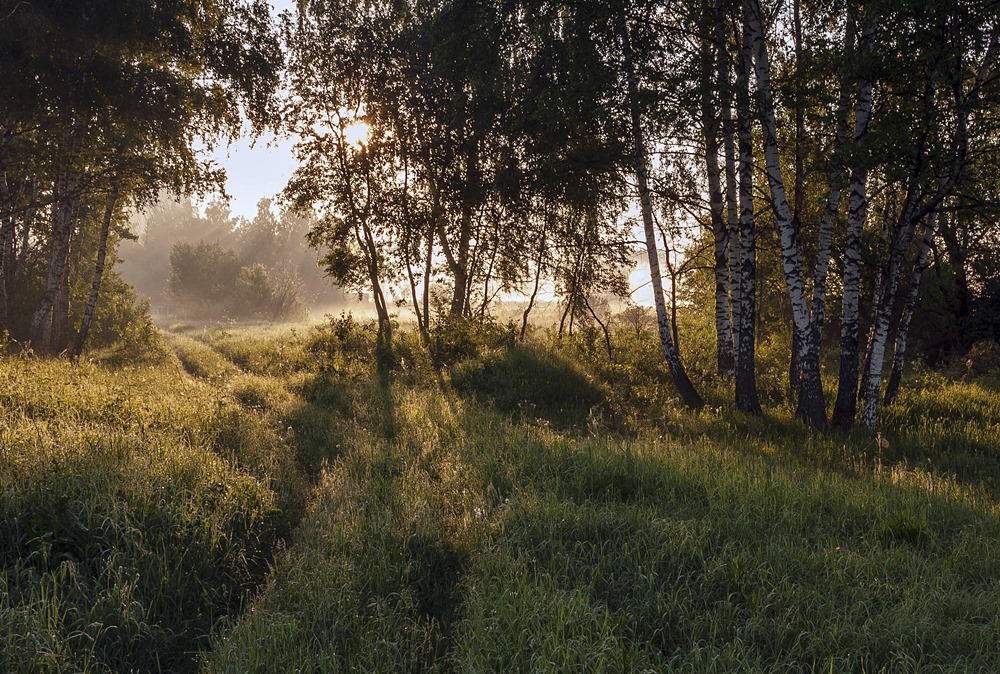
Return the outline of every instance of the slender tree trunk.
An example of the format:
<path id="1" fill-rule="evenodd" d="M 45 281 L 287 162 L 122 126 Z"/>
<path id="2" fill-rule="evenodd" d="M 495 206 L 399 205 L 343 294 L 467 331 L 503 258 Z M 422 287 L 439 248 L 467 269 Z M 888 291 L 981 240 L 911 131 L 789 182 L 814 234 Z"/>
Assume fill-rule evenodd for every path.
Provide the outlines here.
<path id="1" fill-rule="evenodd" d="M 567 300 L 565 307 L 561 316 L 557 337 L 562 340 L 567 317 L 571 312 L 573 305 L 573 299 L 574 295 L 571 293 Z"/>
<path id="2" fill-rule="evenodd" d="M 0 206 L 6 214 L 0 217 L 0 331 L 6 329 L 8 322 L 8 290 L 12 252 L 12 246 L 15 234 L 15 220 L 14 205 L 10 197 L 6 172 L 2 172 L 0 176 Z"/>
<path id="3" fill-rule="evenodd" d="M 678 274 L 671 258 L 672 252 L 670 248 L 665 246 L 665 255 L 664 257 L 671 283 L 670 302 L 670 323 L 672 331 L 673 342 L 679 359 L 680 357 L 679 331 L 677 319 L 677 311 L 678 307 L 677 298 L 677 294 Z M 667 238 L 666 232 L 661 229 L 660 233 L 666 243 Z"/>
<path id="4" fill-rule="evenodd" d="M 528 324 L 529 315 L 532 310 L 538 294 L 540 286 L 540 279 L 542 274 L 547 234 L 547 229 L 542 232 L 540 240 L 538 254 L 536 259 L 534 283 L 532 292 L 530 296 L 528 304 L 523 313 L 519 340 L 523 342 L 525 338 Z"/>
<path id="5" fill-rule="evenodd" d="M 961 216 L 957 213 L 954 221 L 944 218 L 940 224 L 941 237 L 954 274 L 955 288 L 955 297 L 957 301 L 956 314 L 959 336 L 958 342 L 963 351 L 968 345 L 968 339 L 964 331 L 967 326 L 971 311 L 971 299 L 972 295 L 967 270 L 967 256 L 965 248 L 959 240 L 958 235 L 959 228 L 955 225 L 960 221 Z"/>
<path id="6" fill-rule="evenodd" d="M 609 361 L 614 359 L 612 344 L 610 337 L 610 332 L 608 326 L 598 315 L 585 295 L 580 295 L 588 311 L 601 328 L 604 339 Z"/>
<path id="7" fill-rule="evenodd" d="M 116 182 L 109 196 L 101 227 L 94 274 L 90 294 L 83 315 L 79 331 L 70 355 L 75 360 L 81 355 L 87 341 L 102 283 L 105 266 L 110 228 L 117 206 L 119 195 L 119 186 Z"/>
<path id="8" fill-rule="evenodd" d="M 838 124 L 831 156 L 831 171 L 826 206 L 820 220 L 816 264 L 811 305 L 809 329 L 806 340 L 801 367 L 802 385 L 814 390 L 818 388 L 822 397 L 820 361 L 825 312 L 825 305 L 831 256 L 834 221 L 839 210 L 842 196 L 841 184 L 845 174 L 843 150 L 848 136 L 850 108 L 850 79 L 845 71 L 838 100 L 837 115 Z M 853 13 L 849 13 L 845 34 L 845 59 L 849 64 L 854 53 L 855 29 Z M 806 416 L 807 411 L 801 408 L 797 411 L 800 416 Z M 799 395 L 800 402 L 808 397 Z"/>
<path id="9" fill-rule="evenodd" d="M 924 150 L 922 141 L 918 147 L 916 166 L 890 253 L 887 282 L 881 296 L 876 314 L 873 335 L 870 372 L 863 383 L 865 397 L 861 423 L 867 430 L 874 430 L 879 399 L 878 394 L 892 311 L 896 301 L 900 270 L 917 222 L 932 212 L 948 196 L 958 180 L 965 165 L 968 139 L 967 132 L 969 113 L 968 101 L 960 89 L 956 87 L 955 91 L 956 129 L 954 138 L 952 164 L 947 174 L 942 178 L 934 195 L 928 199 L 922 199 L 923 189 L 917 186 L 922 164 L 920 159 Z M 978 73 L 971 92 L 977 92 L 987 73 L 995 64 L 994 52 L 997 45 L 994 40 L 987 53 L 987 58 Z M 925 107 L 928 116 L 933 115 L 934 95 L 934 82 L 929 77 L 925 94 Z"/>
<path id="10" fill-rule="evenodd" d="M 473 202 L 474 194 L 466 194 L 463 199 L 461 214 L 459 237 L 457 252 L 454 257 L 449 257 L 449 263 L 454 262 L 452 269 L 455 283 L 450 311 L 452 317 L 462 317 L 467 314 L 468 296 L 470 279 L 469 268 L 469 256 L 473 222 Z M 478 151 L 474 146 L 466 155 L 466 172 L 467 190 L 478 193 Z"/>
<path id="11" fill-rule="evenodd" d="M 749 81 L 752 68 L 752 47 L 745 20 L 736 79 L 737 130 L 739 154 L 739 259 L 738 266 L 739 292 L 738 329 L 735 340 L 736 364 L 735 402 L 738 409 L 746 413 L 759 414 L 761 410 L 755 377 L 756 277 L 756 238 L 753 199 L 753 154 Z"/>
<path id="12" fill-rule="evenodd" d="M 799 0 L 793 0 L 793 48 L 794 52 L 793 95 L 793 104 L 795 128 L 795 138 L 794 147 L 795 153 L 792 225 L 796 237 L 800 238 L 804 198 L 804 182 L 805 126 L 801 90 L 802 34 Z M 799 415 L 802 416 L 801 393 L 805 353 L 810 347 L 807 336 L 793 329 L 791 354 L 789 364 L 789 389 L 791 397 L 799 396 Z"/>
<path id="13" fill-rule="evenodd" d="M 902 376 L 905 367 L 908 332 L 914 311 L 918 300 L 921 278 L 928 265 L 930 251 L 936 232 L 937 213 L 933 213 L 928 216 L 924 229 L 921 243 L 911 276 L 896 336 L 892 366 L 884 398 L 884 405 L 890 405 L 898 395 Z"/>
<path id="14" fill-rule="evenodd" d="M 429 345 L 429 337 L 426 322 L 426 313 L 422 312 L 417 298 L 416 283 L 410 253 L 410 241 L 408 240 L 403 244 L 403 250 L 411 298 L 421 340 L 425 345 Z M 409 163 L 404 161 L 403 208 L 403 216 L 406 223 L 408 239 L 414 234 L 412 229 L 413 219 L 410 209 L 409 192 Z M 418 236 L 415 244 L 418 249 L 420 242 Z"/>
<path id="15" fill-rule="evenodd" d="M 623 64 L 627 83 L 635 166 L 649 264 L 661 345 L 675 384 L 686 405 L 691 408 L 701 408 L 704 403 L 685 372 L 671 337 L 670 323 L 666 313 L 649 189 L 647 179 L 646 159 L 639 104 L 639 97 L 629 33 L 624 13 L 621 15 L 619 26 L 622 43 Z"/>
<path id="16" fill-rule="evenodd" d="M 13 275 L 12 288 L 18 289 L 23 275 L 30 243 L 30 235 L 37 209 L 38 197 L 38 183 L 37 179 L 32 179 L 32 186 L 31 199 L 24 213 L 20 235 L 20 242 L 18 248 L 16 261 Z"/>
<path id="17" fill-rule="evenodd" d="M 901 267 L 907 250 L 910 246 L 915 225 L 913 218 L 912 195 L 908 195 L 901 218 L 901 222 L 897 226 L 890 253 L 888 269 L 883 287 L 878 299 L 869 349 L 869 361 L 862 386 L 863 399 L 862 425 L 869 430 L 873 430 L 875 426 L 884 359 L 889 335 L 893 308 L 896 302 Z"/>
<path id="18" fill-rule="evenodd" d="M 487 268 L 483 285 L 483 299 L 478 312 L 481 321 L 485 318 L 485 314 L 489 304 L 496 295 L 490 295 L 490 284 L 492 279 L 492 275 L 499 249 L 498 242 L 493 248 Z"/>
<path id="19" fill-rule="evenodd" d="M 356 233 L 359 245 L 365 250 L 368 263 L 369 279 L 372 289 L 379 327 L 378 332 L 379 338 L 387 345 L 391 343 L 392 333 L 391 322 L 385 297 L 380 284 L 380 273 L 377 255 L 378 251 L 373 237 L 367 223 L 362 223 L 361 231 Z"/>
<path id="20" fill-rule="evenodd" d="M 738 191 L 736 164 L 736 150 L 734 138 L 734 124 L 732 112 L 733 97 L 730 82 L 729 62 L 727 45 L 726 22 L 720 10 L 716 26 L 716 44 L 719 67 L 718 75 L 721 100 L 723 143 L 724 150 L 726 183 L 725 187 L 726 201 L 726 212 L 728 235 L 727 264 L 729 275 L 730 304 L 732 317 L 731 323 L 732 327 L 735 371 L 735 354 L 738 348 L 738 341 L 740 333 L 741 287 L 740 212 L 737 195 Z"/>
<path id="21" fill-rule="evenodd" d="M 71 297 L 71 288 L 76 286 L 76 281 L 80 272 L 82 256 L 85 244 L 86 228 L 88 213 L 87 207 L 82 204 L 78 195 L 75 203 L 70 242 L 70 251 L 67 258 L 52 314 L 51 342 L 54 346 L 53 351 L 62 352 L 70 347 L 70 333 L 69 316 Z"/>
<path id="22" fill-rule="evenodd" d="M 416 282 L 408 247 L 404 245 L 404 249 L 405 263 L 410 293 L 414 312 L 418 325 L 418 331 L 423 342 L 427 343 L 427 332 L 424 321 L 424 316 L 422 312 L 418 301 L 416 287 Z"/>
<path id="23" fill-rule="evenodd" d="M 867 189 L 868 169 L 862 164 L 856 164 L 853 170 L 850 186 L 848 224 L 844 256 L 842 311 L 838 389 L 833 415 L 833 425 L 845 429 L 853 426 L 857 407 L 859 356 L 859 321 L 862 233 L 867 214 Z M 869 124 L 872 105 L 873 78 L 866 68 L 859 77 L 855 109 L 854 144 L 856 148 L 863 147 Z M 870 13 L 866 13 L 862 26 L 860 50 L 863 55 L 870 56 L 873 48 L 875 26 Z"/>
<path id="24" fill-rule="evenodd" d="M 427 244 L 425 253 L 423 286 L 422 297 L 423 312 L 426 331 L 430 332 L 430 309 L 429 304 L 432 269 L 433 246 L 434 236 L 432 229 L 427 235 Z"/>
<path id="25" fill-rule="evenodd" d="M 733 337 L 730 316 L 731 312 L 729 282 L 729 230 L 724 215 L 723 191 L 719 163 L 719 136 L 718 104 L 713 98 L 717 69 L 717 51 L 713 42 L 705 41 L 702 53 L 701 113 L 705 142 L 705 154 L 711 222 L 714 241 L 715 273 L 715 316 L 717 347 L 717 370 L 720 375 L 733 376 L 735 367 Z M 707 28 L 714 17 L 705 2 L 703 10 Z"/>
<path id="26" fill-rule="evenodd" d="M 896 233 L 896 229 L 899 225 L 895 191 L 890 191 L 882 211 L 880 235 L 876 246 L 874 258 L 877 262 L 877 268 L 874 272 L 873 287 L 869 304 L 872 308 L 872 317 L 864 343 L 858 347 L 863 347 L 864 357 L 857 399 L 859 404 L 863 406 L 866 399 L 867 390 L 863 385 L 869 378 L 871 370 L 872 349 L 875 342 L 874 334 L 877 322 L 876 317 L 883 290 L 887 283 L 888 275 L 888 265 L 883 263 L 883 259 L 892 248 L 892 241 Z"/>
<path id="27" fill-rule="evenodd" d="M 763 134 L 763 145 L 766 169 L 772 202 L 778 223 L 782 254 L 784 276 L 791 304 L 794 328 L 798 335 L 799 343 L 804 345 L 807 338 L 809 319 L 808 306 L 806 302 L 799 241 L 785 193 L 777 139 L 769 61 L 763 34 L 759 0 L 748 0 L 747 20 L 755 55 L 755 68 Z M 826 424 L 826 415 L 821 386 L 817 386 L 819 380 L 803 381 L 798 408 L 812 428 L 823 428 Z"/>
<path id="28" fill-rule="evenodd" d="M 73 226 L 73 207 L 75 199 L 76 181 L 66 168 L 62 168 L 56 182 L 56 193 L 52 210 L 51 244 L 48 273 L 44 292 L 33 314 L 30 334 L 35 349 L 43 353 L 50 353 L 52 347 L 51 336 L 53 307 L 66 269 Z"/>

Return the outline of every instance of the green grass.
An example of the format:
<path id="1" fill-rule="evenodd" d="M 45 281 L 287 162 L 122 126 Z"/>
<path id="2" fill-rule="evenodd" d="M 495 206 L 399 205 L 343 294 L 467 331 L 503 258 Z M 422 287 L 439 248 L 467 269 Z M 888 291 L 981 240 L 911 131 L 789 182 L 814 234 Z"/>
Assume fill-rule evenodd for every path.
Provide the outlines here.
<path id="1" fill-rule="evenodd" d="M 536 345 L 483 352 L 438 374 L 418 366 L 386 375 L 373 367 L 353 397 L 340 457 L 325 470 L 313 507 L 252 610 L 215 641 L 205 672 L 332 671 L 593 672 L 996 671 L 1000 664 L 1000 525 L 991 488 L 948 469 L 950 445 L 935 440 L 936 426 L 916 427 L 890 415 L 890 447 L 863 436 L 814 436 L 788 418 L 745 418 L 724 409 L 694 415 L 667 409 L 652 422 L 615 411 L 608 399 L 643 401 L 645 377 L 609 377 L 567 351 L 558 356 Z M 914 404 L 958 406 L 950 430 L 967 443 L 990 441 L 1000 400 L 995 391 L 944 382 L 926 382 L 892 414 L 915 415 Z M 525 403 L 568 414 L 579 423 L 559 425 L 524 411 Z M 606 390 L 607 423 L 594 423 L 592 388 Z"/>
<path id="2" fill-rule="evenodd" d="M 188 377 L 175 359 L 156 366 L 107 368 L 96 365 L 0 356 L 0 411 L 0 596 L 0 671 L 19 672 L 194 671 L 198 652 L 221 617 L 241 608 L 265 575 L 279 540 L 286 538 L 303 513 L 309 483 L 280 427 L 260 412 L 246 410 L 235 396 L 207 382 Z M 198 371 L 216 378 L 223 369 Z"/>
<path id="3" fill-rule="evenodd" d="M 0 406 L 14 411 L 21 458 L 3 507 L 30 520 L 29 502 L 66 512 L 54 494 L 80 489 L 71 510 L 123 524 L 114 544 L 82 550 L 71 561 L 44 541 L 87 537 L 52 515 L 43 536 L 26 537 L 5 559 L 7 595 L 0 620 L 8 649 L 33 656 L 37 671 L 174 670 L 150 659 L 175 637 L 205 672 L 992 672 L 1000 670 L 1000 531 L 997 491 L 1000 393 L 990 378 L 962 382 L 928 374 L 915 377 L 885 419 L 882 435 L 814 434 L 792 419 L 786 404 L 765 416 L 745 418 L 726 404 L 728 383 L 701 379 L 711 406 L 696 414 L 678 409 L 661 361 L 644 340 L 622 341 L 612 363 L 587 339 L 563 344 L 545 337 L 516 346 L 502 327 L 464 336 L 444 331 L 427 352 L 412 333 L 399 335 L 392 357 L 377 358 L 373 331 L 344 317 L 321 328 L 285 334 L 206 330 L 168 337 L 180 362 L 142 371 L 0 359 L 16 383 L 1 390 Z M 233 567 L 246 578 L 235 596 L 218 597 L 227 552 L 198 581 L 178 578 L 145 595 L 128 583 L 155 571 L 103 572 L 109 554 L 142 559 L 162 502 L 181 515 L 154 530 L 174 532 L 156 555 L 204 565 L 210 541 L 231 540 L 232 559 L 276 557 L 265 583 L 247 605 L 240 602 L 260 575 L 260 563 Z M 164 605 L 186 601 L 180 615 L 204 614 L 196 629 L 176 623 Z M 78 436 L 71 456 L 44 448 Z M 98 392 L 111 386 L 129 391 L 127 404 Z M 103 640 L 82 636 L 97 623 L 107 626 Z M 776 374 L 767 399 L 781 399 L 781 377 Z"/>

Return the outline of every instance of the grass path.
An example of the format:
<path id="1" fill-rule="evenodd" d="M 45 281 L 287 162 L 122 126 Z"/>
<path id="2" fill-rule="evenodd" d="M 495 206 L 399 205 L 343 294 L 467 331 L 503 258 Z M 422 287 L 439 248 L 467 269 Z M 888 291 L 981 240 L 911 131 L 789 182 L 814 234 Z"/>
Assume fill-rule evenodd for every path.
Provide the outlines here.
<path id="1" fill-rule="evenodd" d="M 451 341 L 437 368 L 413 335 L 399 335 L 394 357 L 376 365 L 374 335 L 347 319 L 308 332 L 205 330 L 165 334 L 172 355 L 156 366 L 112 367 L 0 356 L 0 527 L 0 670 L 18 672 L 193 671 L 226 672 L 1000 672 L 1000 390 L 993 379 L 950 382 L 932 374 L 914 381 L 888 415 L 880 438 L 811 434 L 783 413 L 745 418 L 719 405 L 695 415 L 671 407 L 665 377 L 641 343 L 609 364 L 577 345 L 512 344 L 503 336 Z M 727 392 L 708 390 L 710 400 L 723 400 Z"/>
<path id="2" fill-rule="evenodd" d="M 845 460 L 853 440 L 808 439 L 810 447 L 795 446 L 803 434 L 755 433 L 722 417 L 690 418 L 675 429 L 624 434 L 579 427 L 559 430 L 542 417 L 497 411 L 513 407 L 504 386 L 531 375 L 519 369 L 533 360 L 519 356 L 506 361 L 514 370 L 496 375 L 497 388 L 469 396 L 451 384 L 461 367 L 438 376 L 415 359 L 394 372 L 347 370 L 311 390 L 335 387 L 349 403 L 335 419 L 341 435 L 340 455 L 324 468 L 310 509 L 259 601 L 214 646 L 205 663 L 205 672 L 337 671 L 578 672 L 997 671 L 1000 667 L 1000 534 L 996 503 L 989 490 L 908 464 Z M 968 428 L 966 443 L 996 432 L 988 428 Z M 952 387 L 937 394 L 943 401 L 961 392 Z M 559 376 L 575 382 L 570 362 Z M 565 404 L 581 397 L 567 387 Z"/>

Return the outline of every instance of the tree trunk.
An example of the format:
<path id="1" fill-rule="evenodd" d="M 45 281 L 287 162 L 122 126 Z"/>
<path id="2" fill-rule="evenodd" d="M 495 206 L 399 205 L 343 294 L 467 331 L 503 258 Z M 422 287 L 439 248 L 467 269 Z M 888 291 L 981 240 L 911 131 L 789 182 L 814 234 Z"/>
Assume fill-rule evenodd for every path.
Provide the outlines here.
<path id="1" fill-rule="evenodd" d="M 620 18 L 619 29 L 622 42 L 623 65 L 628 89 L 628 104 L 630 112 L 635 167 L 649 264 L 661 345 L 675 384 L 686 405 L 691 408 L 701 408 L 704 402 L 690 381 L 681 363 L 672 339 L 669 321 L 666 312 L 652 212 L 647 176 L 646 160 L 639 104 L 638 89 L 628 28 L 624 14 Z"/>
<path id="2" fill-rule="evenodd" d="M 10 276 L 11 256 L 11 250 L 15 234 L 15 213 L 8 186 L 6 172 L 2 172 L 0 176 L 0 206 L 5 214 L 0 219 L 0 331 L 6 329 L 8 321 L 8 281 Z"/>
<path id="3" fill-rule="evenodd" d="M 95 269 L 90 294 L 83 315 L 79 331 L 70 355 L 75 360 L 81 355 L 86 343 L 100 291 L 104 273 L 110 227 L 116 209 L 119 196 L 119 186 L 116 182 L 110 194 L 101 226 Z"/>
<path id="4" fill-rule="evenodd" d="M 16 262 L 13 272 L 12 288 L 16 289 L 19 288 L 27 258 L 27 254 L 30 244 L 30 235 L 37 209 L 38 197 L 38 183 L 37 179 L 32 179 L 32 191 L 31 199 L 24 213 L 21 230 Z"/>
<path id="5" fill-rule="evenodd" d="M 833 415 L 833 423 L 837 428 L 847 429 L 853 425 L 857 407 L 859 356 L 859 321 L 862 233 L 867 214 L 867 166 L 857 165 L 853 168 L 850 189 L 848 223 L 844 258 L 842 312 L 838 390 Z M 859 77 L 855 109 L 854 144 L 856 148 L 863 147 L 868 128 L 872 105 L 873 77 L 866 68 Z M 867 57 L 872 53 L 875 27 L 871 15 L 866 13 L 862 26 L 860 52 Z"/>
<path id="6" fill-rule="evenodd" d="M 378 320 L 378 336 L 380 341 L 387 345 L 391 344 L 392 331 L 391 322 L 385 297 L 380 284 L 380 274 L 377 254 L 378 250 L 373 237 L 367 223 L 362 223 L 361 231 L 356 233 L 359 245 L 365 250 L 368 264 L 369 278 Z"/>
<path id="7" fill-rule="evenodd" d="M 426 330 L 429 332 L 430 328 L 430 309 L 429 304 L 432 269 L 433 245 L 433 231 L 429 231 L 427 237 L 427 247 L 425 252 L 424 271 L 424 283 L 422 297 L 423 312 Z"/>
<path id="8" fill-rule="evenodd" d="M 901 266 L 911 241 L 917 222 L 932 212 L 951 193 L 965 166 L 968 139 L 967 130 L 970 111 L 967 98 L 963 94 L 960 88 L 956 87 L 953 92 L 955 96 L 956 128 L 953 143 L 951 165 L 946 175 L 942 178 L 934 195 L 924 201 L 923 194 L 927 186 L 918 184 L 923 162 L 917 161 L 890 254 L 887 281 L 880 298 L 872 337 L 870 371 L 863 384 L 865 395 L 862 416 L 862 425 L 870 431 L 875 428 L 879 398 L 878 394 L 889 331 L 889 324 L 896 299 Z M 971 96 L 975 95 L 995 61 L 994 51 L 996 46 L 996 41 L 990 47 L 983 65 L 979 70 Z M 929 76 L 925 93 L 925 109 L 928 117 L 936 113 L 934 107 L 935 84 Z M 917 154 L 918 160 L 924 152 L 923 138 L 918 145 Z"/>
<path id="9" fill-rule="evenodd" d="M 759 0 L 748 0 L 747 22 L 755 56 L 755 68 L 760 109 L 765 162 L 772 203 L 777 220 L 781 244 L 784 277 L 790 300 L 794 325 L 800 344 L 804 345 L 807 339 L 809 314 L 805 296 L 800 247 L 786 195 L 782 176 L 777 138 L 769 61 L 763 34 Z M 817 379 L 803 381 L 798 408 L 812 428 L 823 428 L 826 424 L 826 415 L 822 389 Z M 800 350 L 800 360 L 803 354 Z"/>
<path id="10" fill-rule="evenodd" d="M 530 313 L 534 305 L 540 286 L 540 280 L 542 273 L 547 234 L 547 230 L 543 230 L 540 241 L 536 265 L 533 289 L 527 306 L 522 315 L 522 323 L 519 336 L 519 340 L 523 342 L 525 338 Z"/>
<path id="11" fill-rule="evenodd" d="M 718 64 L 719 89 L 721 100 L 723 144 L 724 149 L 726 184 L 725 188 L 726 200 L 726 214 L 728 234 L 727 264 L 729 275 L 730 304 L 732 317 L 731 323 L 732 327 L 735 373 L 735 354 L 738 349 L 738 342 L 740 334 L 741 286 L 740 211 L 737 194 L 738 190 L 736 162 L 736 150 L 734 138 L 734 125 L 732 112 L 733 94 L 730 79 L 726 26 L 725 18 L 720 10 L 716 26 L 716 44 Z"/>
<path id="12" fill-rule="evenodd" d="M 712 93 L 715 88 L 717 51 L 711 42 L 705 41 L 702 53 L 701 112 L 705 143 L 705 155 L 711 223 L 714 241 L 715 309 L 717 368 L 719 375 L 732 376 L 735 368 L 729 285 L 729 230 L 724 215 L 723 193 L 719 163 L 719 121 L 717 115 L 718 104 L 713 99 Z M 706 2 L 703 6 L 707 29 L 711 16 Z"/>
<path id="13" fill-rule="evenodd" d="M 937 213 L 931 213 L 926 222 L 920 247 L 911 276 L 896 336 L 892 366 L 884 398 L 884 405 L 890 405 L 898 395 L 902 375 L 905 367 L 908 331 L 917 302 L 919 294 L 919 289 L 922 276 L 928 265 L 930 251 L 936 232 Z"/>
<path id="14" fill-rule="evenodd" d="M 404 252 L 407 275 L 413 309 L 418 325 L 418 331 L 423 342 L 427 344 L 428 336 L 424 321 L 424 316 L 422 312 L 417 298 L 416 283 L 409 251 L 408 245 L 404 244 L 403 248 Z"/>
<path id="15" fill-rule="evenodd" d="M 76 286 L 76 282 L 80 272 L 82 256 L 85 244 L 86 228 L 88 213 L 87 207 L 81 204 L 79 194 L 75 200 L 73 220 L 70 239 L 69 252 L 52 312 L 51 335 L 50 341 L 55 352 L 62 352 L 70 347 L 70 333 L 69 316 L 71 297 L 71 289 Z"/>
<path id="16" fill-rule="evenodd" d="M 739 278 L 738 332 L 735 341 L 737 351 L 736 362 L 735 402 L 738 409 L 746 413 L 759 414 L 761 410 L 755 377 L 756 287 L 756 238 L 753 199 L 753 156 L 749 80 L 752 67 L 752 47 L 745 20 L 737 72 L 736 93 L 738 146 L 739 150 Z"/>
<path id="17" fill-rule="evenodd" d="M 447 256 L 452 268 L 455 282 L 450 310 L 451 317 L 466 317 L 467 311 L 469 286 L 470 282 L 469 265 L 469 255 L 473 224 L 474 198 L 478 191 L 478 152 L 474 142 L 466 157 L 466 192 L 462 203 L 458 246 L 454 256 Z"/>
<path id="18" fill-rule="evenodd" d="M 76 186 L 76 181 L 67 168 L 62 168 L 58 177 L 55 188 L 56 193 L 52 210 L 51 246 L 47 278 L 44 292 L 33 314 L 30 333 L 34 348 L 41 353 L 50 353 L 52 347 L 51 336 L 53 307 L 57 297 L 66 269 L 73 226 L 73 216 Z"/>
<path id="19" fill-rule="evenodd" d="M 845 173 L 843 158 L 843 148 L 848 135 L 850 107 L 850 79 L 845 71 L 838 99 L 837 114 L 837 128 L 831 155 L 831 169 L 826 206 L 820 220 L 815 273 L 814 277 L 809 326 L 801 364 L 802 386 L 814 391 L 818 389 L 822 398 L 821 366 L 820 361 L 825 312 L 825 302 L 832 249 L 833 227 L 839 209 L 842 196 L 841 184 Z M 845 34 L 845 61 L 849 64 L 854 53 L 855 30 L 853 13 L 849 13 Z M 798 414 L 805 418 L 808 413 L 800 404 L 809 397 L 800 394 Z"/>
<path id="20" fill-rule="evenodd" d="M 955 297 L 957 301 L 957 308 L 956 315 L 959 334 L 959 347 L 963 352 L 968 345 L 964 331 L 967 326 L 971 311 L 971 299 L 972 295 L 967 272 L 967 256 L 965 248 L 959 240 L 957 224 L 961 215 L 956 214 L 956 218 L 953 222 L 945 218 L 940 224 L 940 233 L 954 275 L 955 285 Z"/>
<path id="21" fill-rule="evenodd" d="M 793 16 L 792 29 L 794 61 L 792 102 L 793 106 L 795 128 L 794 149 L 795 156 L 794 173 L 793 206 L 791 222 L 796 237 L 800 239 L 804 197 L 804 182 L 805 126 L 801 90 L 802 32 L 799 0 L 792 0 Z M 793 329 L 792 346 L 789 364 L 789 391 L 793 399 L 798 396 L 798 414 L 802 417 L 801 399 L 805 362 L 808 356 L 805 352 L 810 348 L 807 335 Z"/>
<path id="22" fill-rule="evenodd" d="M 580 295 L 588 311 L 601 328 L 604 339 L 609 361 L 613 361 L 613 350 L 608 325 L 603 321 L 601 319 L 593 308 L 585 295 Z"/>

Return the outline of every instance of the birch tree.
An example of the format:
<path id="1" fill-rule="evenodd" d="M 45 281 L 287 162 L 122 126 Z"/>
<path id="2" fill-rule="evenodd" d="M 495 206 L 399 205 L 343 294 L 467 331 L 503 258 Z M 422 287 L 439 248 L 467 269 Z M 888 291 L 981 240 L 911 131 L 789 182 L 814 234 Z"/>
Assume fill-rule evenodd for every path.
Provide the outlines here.
<path id="1" fill-rule="evenodd" d="M 627 98 L 633 144 L 633 159 L 647 253 L 661 346 L 676 387 L 687 407 L 700 408 L 704 403 L 688 377 L 681 362 L 672 337 L 670 323 L 667 315 L 659 263 L 659 255 L 655 233 L 647 170 L 645 145 L 639 101 L 639 92 L 627 18 L 624 12 L 618 17 L 618 30 L 621 41 L 622 64 L 627 90 Z"/>
<path id="2" fill-rule="evenodd" d="M 793 327 L 801 350 L 799 354 L 800 361 L 805 365 L 805 351 L 809 330 L 809 314 L 806 300 L 799 237 L 792 220 L 792 214 L 786 197 L 779 152 L 769 58 L 763 30 L 760 4 L 758 0 L 748 0 L 745 17 L 747 34 L 753 51 L 760 119 L 763 135 L 763 151 L 772 205 L 778 223 L 784 277 L 792 309 Z M 826 423 L 825 405 L 818 371 L 804 370 L 799 400 L 799 411 L 813 427 L 822 428 Z"/>

